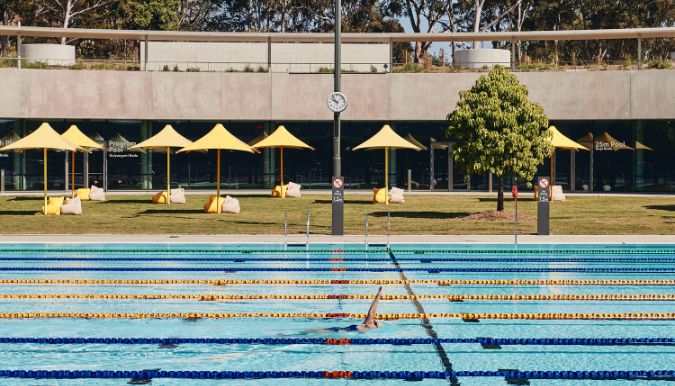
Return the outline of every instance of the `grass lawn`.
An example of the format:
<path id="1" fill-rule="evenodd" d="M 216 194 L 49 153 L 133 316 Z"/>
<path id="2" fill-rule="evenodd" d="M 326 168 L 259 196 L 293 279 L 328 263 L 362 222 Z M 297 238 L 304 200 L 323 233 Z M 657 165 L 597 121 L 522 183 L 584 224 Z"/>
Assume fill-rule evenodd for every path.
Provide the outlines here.
<path id="1" fill-rule="evenodd" d="M 212 234 L 283 234 L 284 212 L 288 215 L 289 233 L 304 233 L 307 209 L 311 210 L 311 233 L 316 234 L 330 234 L 331 206 L 329 195 L 308 195 L 298 199 L 275 199 L 257 196 L 239 196 L 242 210 L 240 214 L 204 214 L 202 208 L 207 196 L 188 196 L 186 205 L 154 205 L 150 203 L 150 194 L 139 196 L 110 196 L 107 202 L 84 202 L 82 216 L 44 216 L 39 213 L 42 203 L 42 198 L 24 197 L 0 197 L 0 233 L 73 233 Z M 564 202 L 551 203 L 551 234 L 675 234 L 675 198 L 651 197 L 572 197 Z M 513 232 L 513 221 L 470 220 L 463 218 L 470 214 L 496 210 L 496 194 L 483 196 L 408 196 L 404 205 L 391 205 L 392 234 L 508 234 Z M 385 206 L 372 204 L 368 195 L 347 195 L 345 207 L 345 234 L 363 234 L 365 214 L 369 219 L 370 234 L 386 234 L 387 211 Z M 536 229 L 536 203 L 530 199 L 521 199 L 518 212 L 529 218 L 520 221 L 521 233 L 534 233 Z M 505 205 L 507 213 L 513 213 L 514 203 L 509 198 Z"/>

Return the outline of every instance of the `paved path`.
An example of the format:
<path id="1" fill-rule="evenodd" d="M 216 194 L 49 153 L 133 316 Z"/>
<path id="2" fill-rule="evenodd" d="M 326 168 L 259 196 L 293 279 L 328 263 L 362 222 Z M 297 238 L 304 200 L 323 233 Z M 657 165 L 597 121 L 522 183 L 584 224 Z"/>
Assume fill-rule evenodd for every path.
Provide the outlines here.
<path id="1" fill-rule="evenodd" d="M 0 243 L 221 243 L 228 244 L 245 243 L 268 244 L 281 244 L 285 241 L 282 235 L 132 235 L 124 235 L 122 239 L 119 235 L 0 235 Z M 520 244 L 675 244 L 675 236 L 671 235 L 553 235 L 549 236 L 521 235 L 517 238 Z M 396 235 L 390 237 L 390 242 L 394 244 L 417 243 L 444 244 L 513 244 L 514 240 L 512 235 Z M 364 243 L 364 237 L 360 235 L 337 236 L 319 235 L 310 235 L 310 243 L 336 244 L 349 243 Z M 290 243 L 306 243 L 306 235 L 289 235 L 286 241 Z M 368 237 L 368 243 L 387 243 L 387 237 L 380 235 L 372 235 Z"/>

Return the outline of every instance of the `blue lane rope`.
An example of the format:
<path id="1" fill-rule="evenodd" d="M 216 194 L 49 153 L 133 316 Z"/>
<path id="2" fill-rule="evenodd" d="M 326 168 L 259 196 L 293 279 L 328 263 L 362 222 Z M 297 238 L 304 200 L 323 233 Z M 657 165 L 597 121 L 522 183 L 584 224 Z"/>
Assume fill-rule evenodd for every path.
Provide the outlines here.
<path id="1" fill-rule="evenodd" d="M 470 267 L 462 268 L 449 268 L 437 267 L 420 268 L 416 267 L 408 268 L 370 267 L 366 268 L 360 267 L 320 268 L 292 267 L 288 268 L 226 267 L 0 267 L 0 271 L 116 271 L 129 272 L 133 271 L 158 272 L 384 272 L 419 271 L 431 273 L 451 272 L 464 273 L 507 272 L 566 272 L 589 273 L 614 273 L 621 272 L 644 273 L 675 273 L 675 267 L 652 267 L 648 268 L 638 267 L 558 268 L 554 267 L 536 268 L 474 268 Z"/>
<path id="2" fill-rule="evenodd" d="M 288 249 L 224 249 L 220 250 L 180 248 L 162 249 L 142 249 L 138 248 L 108 249 L 87 248 L 83 249 L 50 248 L 38 249 L 0 248 L 0 253 L 29 253 L 34 254 L 57 253 L 92 253 L 115 254 L 246 254 L 280 254 L 297 253 L 342 254 L 380 254 L 389 252 L 384 248 L 375 248 L 371 246 L 367 249 L 329 249 L 307 248 L 303 246 L 295 247 L 289 244 Z M 643 249 L 598 248 L 580 249 L 566 248 L 562 245 L 560 249 L 469 249 L 465 250 L 457 249 L 402 249 L 394 248 L 395 254 L 445 254 L 468 255 L 482 254 L 499 255 L 509 255 L 513 254 L 520 255 L 565 255 L 569 254 L 582 255 L 671 255 L 675 254 L 675 248 Z"/>
<path id="3" fill-rule="evenodd" d="M 60 345 L 103 344 L 115 345 L 196 344 L 231 345 L 238 344 L 261 345 L 293 345 L 297 344 L 318 345 L 341 345 L 336 340 L 348 340 L 348 345 L 417 345 L 440 344 L 473 344 L 506 346 L 513 345 L 543 345 L 566 346 L 635 346 L 639 345 L 658 346 L 670 346 L 675 345 L 675 338 L 492 338 L 488 337 L 470 338 L 149 338 L 111 338 L 103 337 L 99 338 L 55 337 L 0 337 L 0 344 L 37 344 Z"/>
<path id="4" fill-rule="evenodd" d="M 322 262 L 333 263 L 337 261 L 331 258 L 275 257 L 266 258 L 224 257 L 159 257 L 155 258 L 149 257 L 0 257 L 0 261 L 92 261 L 96 262 L 119 261 L 162 262 L 245 262 L 249 263 L 266 262 Z M 421 258 L 397 258 L 398 261 L 405 261 L 425 263 L 438 262 L 474 262 L 483 263 L 494 262 L 501 263 L 530 262 L 535 263 L 544 262 L 597 263 L 615 262 L 620 263 L 675 263 L 675 258 L 666 257 L 656 258 L 587 258 L 581 257 L 575 258 L 553 257 L 529 258 L 479 258 L 443 257 Z M 390 258 L 362 258 L 346 257 L 338 259 L 343 262 L 390 262 Z"/>
<path id="5" fill-rule="evenodd" d="M 0 377 L 7 378 L 60 379 L 89 379 L 93 378 L 102 379 L 146 379 L 163 378 L 186 379 L 250 379 L 273 378 L 315 378 L 380 379 L 416 380 L 429 379 L 451 379 L 465 377 L 502 377 L 506 379 L 563 379 L 586 380 L 669 380 L 675 377 L 675 370 L 603 371 L 528 371 L 510 370 L 488 371 L 196 371 L 182 370 L 178 371 L 156 370 L 126 371 L 114 370 L 0 370 Z"/>

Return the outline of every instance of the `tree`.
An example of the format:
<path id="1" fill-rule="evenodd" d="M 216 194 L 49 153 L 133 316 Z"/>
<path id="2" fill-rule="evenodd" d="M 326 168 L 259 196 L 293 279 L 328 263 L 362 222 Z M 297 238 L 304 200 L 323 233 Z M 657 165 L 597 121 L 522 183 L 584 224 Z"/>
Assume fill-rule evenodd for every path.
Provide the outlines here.
<path id="1" fill-rule="evenodd" d="M 51 14 L 50 20 L 59 22 L 61 28 L 68 28 L 73 25 L 75 20 L 102 7 L 108 6 L 113 0 L 46 0 L 45 6 Z M 64 36 L 61 40 L 61 44 L 66 44 L 66 39 Z"/>
<path id="2" fill-rule="evenodd" d="M 504 177 L 509 175 L 523 181 L 532 181 L 538 167 L 551 152 L 550 140 L 547 133 L 548 119 L 541 105 L 528 100 L 528 92 L 526 86 L 522 85 L 516 77 L 504 68 L 498 67 L 485 76 L 481 76 L 470 90 L 460 92 L 460 97 L 456 110 L 448 114 L 449 126 L 446 134 L 455 140 L 452 156 L 455 161 L 466 169 L 466 175 L 491 173 L 499 178 L 497 211 L 504 211 Z"/>

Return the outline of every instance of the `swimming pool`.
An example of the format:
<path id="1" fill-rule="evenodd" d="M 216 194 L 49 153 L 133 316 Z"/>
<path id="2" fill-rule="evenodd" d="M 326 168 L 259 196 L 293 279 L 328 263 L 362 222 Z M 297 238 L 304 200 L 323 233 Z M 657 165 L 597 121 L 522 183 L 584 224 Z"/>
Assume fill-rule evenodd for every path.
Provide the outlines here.
<path id="1" fill-rule="evenodd" d="M 48 384 L 53 385 L 122 385 L 134 378 L 153 378 L 152 385 L 221 384 L 221 377 L 237 384 L 248 378 L 250 384 L 347 384 L 358 379 L 374 384 L 423 379 L 425 384 L 495 385 L 520 382 L 541 385 L 609 383 L 597 379 L 620 378 L 610 384 L 636 384 L 627 378 L 653 378 L 637 384 L 662 384 L 675 369 L 675 245 L 529 245 L 516 247 L 501 245 L 393 245 L 390 250 L 381 245 L 323 245 L 297 246 L 182 244 L 0 244 L 0 375 L 5 385 Z M 380 284 L 384 289 L 378 312 L 385 320 L 382 328 L 365 333 L 322 331 L 360 322 Z"/>

